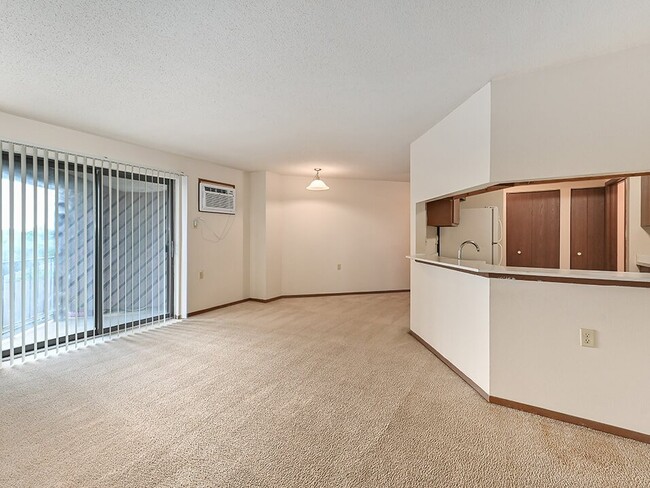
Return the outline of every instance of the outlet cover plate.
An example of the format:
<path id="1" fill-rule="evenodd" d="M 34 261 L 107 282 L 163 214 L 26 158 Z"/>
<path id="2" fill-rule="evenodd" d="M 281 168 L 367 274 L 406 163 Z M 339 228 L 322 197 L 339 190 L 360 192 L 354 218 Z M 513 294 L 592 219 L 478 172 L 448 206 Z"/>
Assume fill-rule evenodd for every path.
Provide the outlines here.
<path id="1" fill-rule="evenodd" d="M 592 329 L 580 328 L 580 345 L 583 347 L 592 347 L 592 348 L 596 347 L 596 331 Z"/>

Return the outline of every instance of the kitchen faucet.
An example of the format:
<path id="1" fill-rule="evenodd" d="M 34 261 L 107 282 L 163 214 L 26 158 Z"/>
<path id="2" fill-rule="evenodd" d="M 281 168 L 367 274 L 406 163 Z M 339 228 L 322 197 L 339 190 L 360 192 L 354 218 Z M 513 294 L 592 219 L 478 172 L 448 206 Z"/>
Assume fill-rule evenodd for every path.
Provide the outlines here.
<path id="1" fill-rule="evenodd" d="M 462 258 L 462 251 L 465 245 L 468 244 L 472 244 L 475 248 L 477 252 L 480 252 L 480 249 L 478 245 L 472 240 L 467 240 L 463 242 L 459 246 L 458 250 L 457 255 L 459 262 Z"/>

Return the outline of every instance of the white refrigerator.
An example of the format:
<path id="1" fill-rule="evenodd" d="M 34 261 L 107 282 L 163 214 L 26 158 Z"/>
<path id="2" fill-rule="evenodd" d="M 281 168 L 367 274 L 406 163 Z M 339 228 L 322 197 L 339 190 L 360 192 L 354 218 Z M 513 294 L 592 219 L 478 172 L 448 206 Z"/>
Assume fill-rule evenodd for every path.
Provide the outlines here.
<path id="1" fill-rule="evenodd" d="M 483 208 L 473 208 L 461 209 L 459 226 L 453 227 L 441 227 L 439 235 L 440 256 L 450 258 L 457 258 L 458 249 L 461 243 L 467 240 L 474 240 L 480 249 L 478 253 L 473 245 L 466 245 L 463 249 L 463 259 L 483 261 L 489 264 L 500 265 L 502 261 L 503 249 L 501 244 L 502 236 L 502 225 L 497 207 L 485 207 Z"/>

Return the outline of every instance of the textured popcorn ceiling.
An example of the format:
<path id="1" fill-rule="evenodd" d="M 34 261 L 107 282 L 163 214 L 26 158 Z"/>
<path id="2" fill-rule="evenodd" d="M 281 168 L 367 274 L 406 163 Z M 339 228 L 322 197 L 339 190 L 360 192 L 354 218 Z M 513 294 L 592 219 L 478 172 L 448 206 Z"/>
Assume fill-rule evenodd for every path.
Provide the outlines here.
<path id="1" fill-rule="evenodd" d="M 646 0 L 562 0 L 304 1 L 43 1 L 0 1 L 0 110 L 93 133 L 250 170 L 264 169 L 289 174 L 309 174 L 314 166 L 323 167 L 323 177 L 334 176 L 408 180 L 409 144 L 493 77 L 650 42 L 650 3 Z"/>

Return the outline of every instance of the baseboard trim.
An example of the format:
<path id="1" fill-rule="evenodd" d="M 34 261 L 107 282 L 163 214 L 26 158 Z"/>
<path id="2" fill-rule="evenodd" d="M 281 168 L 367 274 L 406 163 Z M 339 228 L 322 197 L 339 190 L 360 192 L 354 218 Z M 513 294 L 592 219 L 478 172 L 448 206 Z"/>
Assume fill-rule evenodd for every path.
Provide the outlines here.
<path id="1" fill-rule="evenodd" d="M 398 289 L 396 290 L 389 290 L 367 291 L 338 292 L 330 293 L 303 294 L 293 295 L 281 295 L 264 301 L 260 300 L 265 303 L 267 302 L 285 298 L 306 298 L 321 297 L 338 296 L 357 295 L 380 294 L 402 293 L 411 291 L 408 289 Z"/>
<path id="2" fill-rule="evenodd" d="M 489 402 L 491 403 L 549 418 L 589 428 L 595 430 L 645 443 L 650 444 L 650 435 L 635 431 L 567 414 L 535 406 L 493 396 L 489 396 Z"/>
<path id="3" fill-rule="evenodd" d="M 281 295 L 267 299 L 253 298 L 248 298 L 208 308 L 188 313 L 188 317 L 194 316 L 231 306 L 250 301 L 261 303 L 269 303 L 278 300 L 288 298 L 304 298 L 321 297 L 336 296 L 355 295 L 378 294 L 401 293 L 410 292 L 410 289 L 400 289 L 396 290 L 363 291 L 353 292 L 322 293 L 314 294 L 288 295 Z"/>
<path id="4" fill-rule="evenodd" d="M 551 410 L 498 397 L 489 395 L 454 365 L 435 349 L 414 332 L 410 329 L 408 333 L 412 336 L 439 359 L 470 386 L 485 400 L 490 403 L 561 421 L 568 423 L 585 427 L 595 430 L 645 443 L 650 445 L 650 435 L 639 432 L 579 417 Z"/>
<path id="5" fill-rule="evenodd" d="M 281 299 L 279 298 L 283 298 L 280 296 L 276 296 L 278 297 L 275 297 L 267 299 L 253 298 L 249 298 L 249 301 L 260 303 L 269 303 Z"/>
<path id="6" fill-rule="evenodd" d="M 250 298 L 244 299 L 215 306 L 200 310 L 191 312 L 186 316 L 191 317 L 209 312 L 219 309 L 228 307 L 247 302 L 251 300 Z"/>
<path id="7" fill-rule="evenodd" d="M 480 387 L 440 353 L 417 334 L 413 331 L 409 329 L 409 334 L 412 336 L 446 365 L 450 369 L 460 377 L 480 395 L 484 400 L 489 401 L 489 395 Z"/>
<path id="8" fill-rule="evenodd" d="M 282 295 L 267 299 L 250 298 L 251 301 L 262 303 L 269 303 L 280 299 L 293 298 L 307 298 L 322 297 L 339 296 L 356 295 L 379 294 L 402 293 L 411 291 L 408 289 L 399 289 L 397 290 L 390 290 L 368 291 L 345 292 L 325 293 L 308 294 L 288 295 Z"/>

